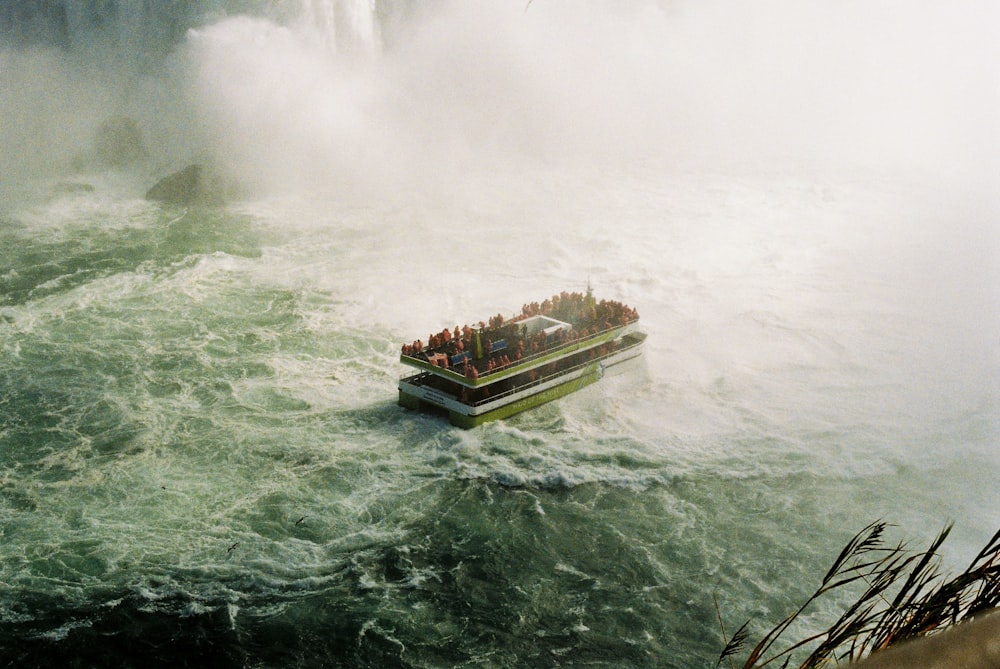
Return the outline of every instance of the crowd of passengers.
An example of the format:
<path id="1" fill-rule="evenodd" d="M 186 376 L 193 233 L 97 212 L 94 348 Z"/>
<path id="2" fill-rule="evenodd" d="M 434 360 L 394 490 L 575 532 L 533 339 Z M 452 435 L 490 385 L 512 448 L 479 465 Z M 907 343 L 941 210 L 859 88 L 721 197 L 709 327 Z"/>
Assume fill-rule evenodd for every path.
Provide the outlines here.
<path id="1" fill-rule="evenodd" d="M 563 292 L 539 303 L 535 302 L 523 305 L 521 314 L 508 319 L 498 314 L 478 324 L 483 357 L 474 360 L 474 329 L 467 325 L 460 327 L 456 325 L 453 331 L 446 328 L 439 333 L 430 335 L 426 344 L 420 339 L 402 346 L 402 355 L 429 361 L 433 364 L 460 372 L 473 379 L 516 363 L 525 358 L 601 332 L 636 321 L 639 317 L 636 310 L 618 301 L 608 300 L 595 301 L 589 294 Z M 559 331 L 548 338 L 543 330 L 529 336 L 520 321 L 539 315 L 549 317 L 572 324 L 572 329 Z"/>

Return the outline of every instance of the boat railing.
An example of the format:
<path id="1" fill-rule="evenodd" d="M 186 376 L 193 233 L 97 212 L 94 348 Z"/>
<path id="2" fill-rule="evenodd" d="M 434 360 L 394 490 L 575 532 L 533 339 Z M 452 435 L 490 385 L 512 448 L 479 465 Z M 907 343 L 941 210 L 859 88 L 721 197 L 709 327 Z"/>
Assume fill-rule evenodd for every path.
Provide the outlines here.
<path id="1" fill-rule="evenodd" d="M 521 384 L 497 394 L 492 394 L 487 397 L 474 401 L 462 402 L 465 404 L 475 407 L 504 398 L 508 396 L 531 388 L 545 383 L 557 377 L 564 376 L 594 363 L 593 359 L 540 377 L 527 383 Z"/>
<path id="2" fill-rule="evenodd" d="M 628 326 L 637 323 L 639 319 L 635 318 L 621 324 L 600 330 L 585 336 L 567 340 L 552 348 L 547 347 L 539 352 L 524 356 L 519 360 L 485 371 L 479 372 L 480 378 L 489 376 L 512 369 L 513 367 L 529 364 L 573 345 L 585 344 L 589 341 L 601 338 L 611 332 Z M 434 364 L 433 360 L 439 355 L 447 355 L 444 351 L 435 350 L 431 351 L 424 351 L 417 356 L 405 354 L 401 357 L 409 358 L 419 362 Z M 467 351 L 464 355 L 465 361 L 472 360 Z M 509 349 L 509 344 L 505 341 L 503 349 Z M 459 373 L 454 368 L 448 367 L 449 371 Z M 491 350 L 491 355 L 496 352 Z M 491 356 L 483 356 L 487 358 Z"/>

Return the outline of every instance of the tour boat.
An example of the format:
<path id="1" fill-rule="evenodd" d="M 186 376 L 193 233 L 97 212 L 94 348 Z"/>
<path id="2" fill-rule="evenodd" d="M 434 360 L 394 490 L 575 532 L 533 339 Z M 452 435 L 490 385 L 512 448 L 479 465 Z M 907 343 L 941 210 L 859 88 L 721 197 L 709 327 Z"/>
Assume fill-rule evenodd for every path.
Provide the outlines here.
<path id="1" fill-rule="evenodd" d="M 588 287 L 586 294 L 565 292 L 539 303 L 525 304 L 519 316 L 507 319 L 499 315 L 473 326 L 456 327 L 431 336 L 426 344 L 419 340 L 402 347 L 401 362 L 420 371 L 404 376 L 399 382 L 399 404 L 404 407 L 447 414 L 452 424 L 468 429 L 492 420 L 502 419 L 566 395 L 599 380 L 608 368 L 639 356 L 646 336 L 638 327 L 638 315 L 635 310 L 617 301 L 596 300 Z"/>

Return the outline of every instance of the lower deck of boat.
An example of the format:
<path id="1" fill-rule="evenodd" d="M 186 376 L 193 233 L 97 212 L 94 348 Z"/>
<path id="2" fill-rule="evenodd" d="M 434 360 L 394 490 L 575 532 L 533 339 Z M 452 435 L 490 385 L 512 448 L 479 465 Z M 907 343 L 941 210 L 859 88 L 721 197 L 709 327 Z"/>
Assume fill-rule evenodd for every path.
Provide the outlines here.
<path id="1" fill-rule="evenodd" d="M 409 408 L 447 414 L 451 423 L 464 428 L 474 427 L 488 421 L 505 418 L 566 395 L 599 380 L 607 368 L 640 355 L 645 334 L 636 330 L 600 347 L 580 351 L 539 368 L 532 369 L 485 386 L 470 388 L 432 372 L 424 372 L 402 379 L 399 384 L 399 404 Z"/>

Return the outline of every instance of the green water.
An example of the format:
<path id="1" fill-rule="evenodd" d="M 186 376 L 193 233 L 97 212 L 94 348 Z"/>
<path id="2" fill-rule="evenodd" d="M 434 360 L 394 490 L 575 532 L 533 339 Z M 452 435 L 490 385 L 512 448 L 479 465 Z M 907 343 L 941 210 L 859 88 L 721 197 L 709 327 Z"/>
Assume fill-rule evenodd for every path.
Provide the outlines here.
<path id="1" fill-rule="evenodd" d="M 995 388 L 977 388 L 917 420 L 909 404 L 922 394 L 900 382 L 881 384 L 871 370 L 881 360 L 852 349 L 848 335 L 803 322 L 812 307 L 803 303 L 795 328 L 755 312 L 728 322 L 758 346 L 743 359 L 710 321 L 691 321 L 680 312 L 702 307 L 683 284 L 697 281 L 702 296 L 723 295 L 729 280 L 668 273 L 651 285 L 656 265 L 640 266 L 619 285 L 641 312 L 651 341 L 640 365 L 583 391 L 512 419 L 465 432 L 395 405 L 398 343 L 440 320 L 411 310 L 416 293 L 393 303 L 398 277 L 381 273 L 409 243 L 396 236 L 414 220 L 408 212 L 306 210 L 275 202 L 212 210 L 174 210 L 123 197 L 110 209 L 83 192 L 10 215 L 4 222 L 0 460 L 0 619 L 3 656 L 22 666 L 173 664 L 195 657 L 228 666 L 710 666 L 723 644 L 715 601 L 730 628 L 751 617 L 760 632 L 808 594 L 845 539 L 879 516 L 900 524 L 899 537 L 921 543 L 951 519 L 957 524 L 951 565 L 967 559 L 992 523 L 997 481 L 990 448 L 996 433 Z M 465 313 L 478 300 L 523 301 L 517 278 L 518 295 L 486 285 L 449 310 Z M 810 271 L 785 268 L 744 275 L 743 280 L 806 283 Z M 788 359 L 768 362 L 775 337 Z M 418 275 L 434 262 L 425 256 L 409 265 Z M 893 323 L 881 327 L 883 345 L 892 347 Z M 749 373 L 749 365 L 771 366 L 766 378 Z M 725 349 L 725 365 L 705 355 Z M 938 369 L 942 384 L 962 382 Z M 697 186 L 678 186 L 696 201 Z M 356 220 L 385 221 L 363 230 Z"/>

